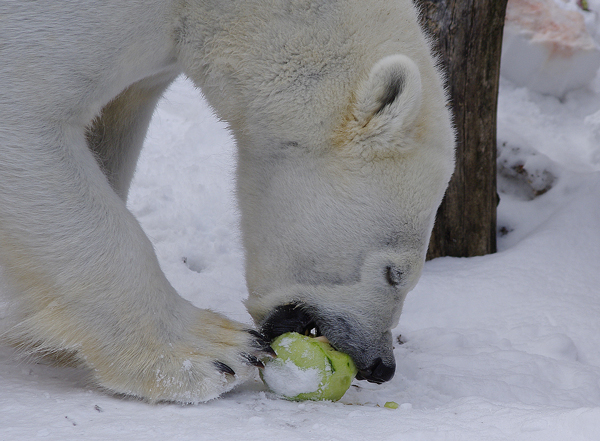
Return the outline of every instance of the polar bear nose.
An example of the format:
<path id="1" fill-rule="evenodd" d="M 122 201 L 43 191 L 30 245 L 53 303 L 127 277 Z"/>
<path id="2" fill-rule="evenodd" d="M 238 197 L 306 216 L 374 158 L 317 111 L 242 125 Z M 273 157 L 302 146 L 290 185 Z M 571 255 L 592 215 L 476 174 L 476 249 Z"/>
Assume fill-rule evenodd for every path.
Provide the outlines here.
<path id="1" fill-rule="evenodd" d="M 372 365 L 368 368 L 359 370 L 356 378 L 359 380 L 366 380 L 370 382 L 380 384 L 390 380 L 394 376 L 395 370 L 395 363 L 389 365 L 384 363 L 382 359 L 379 356 Z"/>

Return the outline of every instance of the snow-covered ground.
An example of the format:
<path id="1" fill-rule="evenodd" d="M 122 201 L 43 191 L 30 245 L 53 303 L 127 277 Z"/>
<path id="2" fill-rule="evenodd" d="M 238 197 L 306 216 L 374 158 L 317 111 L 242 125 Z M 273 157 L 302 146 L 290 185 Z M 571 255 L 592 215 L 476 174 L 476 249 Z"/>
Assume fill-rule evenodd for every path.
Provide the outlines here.
<path id="1" fill-rule="evenodd" d="M 562 99 L 540 95 L 502 80 L 499 104 L 499 253 L 469 259 L 441 258 L 427 263 L 421 281 L 408 297 L 400 323 L 393 333 L 404 343 L 396 345 L 397 375 L 384 386 L 356 382 L 340 402 L 287 402 L 268 394 L 258 378 L 219 399 L 198 406 L 149 405 L 139 401 L 108 396 L 86 384 L 85 372 L 15 359 L 9 348 L 0 348 L 0 440 L 164 440 L 486 440 L 600 440 L 600 76 L 590 86 L 567 93 Z M 156 112 L 130 195 L 129 205 L 153 241 L 164 271 L 179 292 L 198 306 L 211 308 L 250 324 L 250 319 L 241 302 L 246 296 L 233 187 L 235 161 L 232 140 L 188 81 L 180 79 L 169 90 Z M 382 407 L 389 400 L 401 404 L 396 410 Z"/>

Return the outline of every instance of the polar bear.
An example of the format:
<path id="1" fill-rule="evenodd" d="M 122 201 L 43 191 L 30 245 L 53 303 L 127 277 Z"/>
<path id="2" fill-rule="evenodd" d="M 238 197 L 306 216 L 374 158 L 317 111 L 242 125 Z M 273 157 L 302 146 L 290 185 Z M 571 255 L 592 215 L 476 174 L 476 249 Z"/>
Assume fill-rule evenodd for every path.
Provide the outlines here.
<path id="1" fill-rule="evenodd" d="M 88 367 L 97 385 L 110 392 L 135 396 L 150 401 L 199 402 L 214 398 L 253 375 L 262 357 L 269 355 L 268 340 L 290 330 L 323 334 L 337 349 L 352 355 L 363 379 L 378 383 L 391 379 L 395 368 L 390 330 L 397 324 L 405 297 L 420 276 L 435 214 L 453 170 L 454 136 L 441 79 L 410 0 L 109 0 L 99 1 L 39 0 L 0 4 L 0 265 L 13 309 L 2 339 L 28 353 L 68 358 Z M 124 203 L 154 106 L 166 87 L 182 72 L 192 79 L 233 133 L 238 150 L 237 184 L 249 295 L 247 305 L 258 331 L 210 311 L 197 309 L 177 294 L 160 269 L 152 245 Z"/>

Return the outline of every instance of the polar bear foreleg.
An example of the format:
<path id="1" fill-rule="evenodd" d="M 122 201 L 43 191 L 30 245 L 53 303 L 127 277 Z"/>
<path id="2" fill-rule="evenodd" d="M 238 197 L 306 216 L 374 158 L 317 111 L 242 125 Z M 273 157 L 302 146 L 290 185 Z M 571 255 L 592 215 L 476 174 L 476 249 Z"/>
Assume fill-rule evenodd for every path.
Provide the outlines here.
<path id="1" fill-rule="evenodd" d="M 0 152 L 0 260 L 5 280 L 14 294 L 16 322 L 2 337 L 28 353 L 49 355 L 67 352 L 91 369 L 96 384 L 111 391 L 140 397 L 150 401 L 169 400 L 184 402 L 199 402 L 215 397 L 252 375 L 256 357 L 264 347 L 263 342 L 243 325 L 211 312 L 195 308 L 176 293 L 161 271 L 151 244 L 121 198 L 113 190 L 88 147 L 84 127 L 47 121 L 42 124 L 28 124 L 25 120 L 22 127 L 14 127 L 18 137 L 3 140 L 3 147 Z M 120 140 L 129 137 L 121 129 L 107 126 L 107 133 L 119 134 Z M 36 131 L 31 127 L 43 127 Z"/>

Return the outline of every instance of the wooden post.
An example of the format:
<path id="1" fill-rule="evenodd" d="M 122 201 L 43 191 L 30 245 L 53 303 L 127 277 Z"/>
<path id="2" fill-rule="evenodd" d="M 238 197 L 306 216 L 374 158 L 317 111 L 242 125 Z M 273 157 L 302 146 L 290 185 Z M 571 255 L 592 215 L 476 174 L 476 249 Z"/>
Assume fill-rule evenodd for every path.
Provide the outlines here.
<path id="1" fill-rule="evenodd" d="M 488 254 L 496 251 L 496 117 L 502 36 L 507 0 L 414 0 L 421 9 L 421 25 L 434 39 L 434 50 L 447 74 L 448 86 L 457 134 L 457 159 L 455 172 L 438 213 L 428 252 L 428 259 L 443 256 L 454 256 L 463 257 Z"/>

